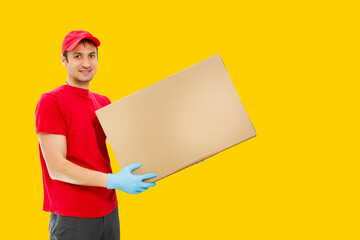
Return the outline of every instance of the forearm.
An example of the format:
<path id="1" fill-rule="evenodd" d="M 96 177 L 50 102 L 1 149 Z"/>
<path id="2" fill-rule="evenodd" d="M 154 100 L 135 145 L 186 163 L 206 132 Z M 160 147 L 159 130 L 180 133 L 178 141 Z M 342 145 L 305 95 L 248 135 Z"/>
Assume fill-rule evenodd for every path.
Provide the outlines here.
<path id="1" fill-rule="evenodd" d="M 51 175 L 52 179 L 74 184 L 81 185 L 90 186 L 107 187 L 108 175 L 109 174 L 105 173 L 88 169 L 75 164 L 66 159 L 62 159 L 59 163 L 57 167 L 53 170 Z"/>

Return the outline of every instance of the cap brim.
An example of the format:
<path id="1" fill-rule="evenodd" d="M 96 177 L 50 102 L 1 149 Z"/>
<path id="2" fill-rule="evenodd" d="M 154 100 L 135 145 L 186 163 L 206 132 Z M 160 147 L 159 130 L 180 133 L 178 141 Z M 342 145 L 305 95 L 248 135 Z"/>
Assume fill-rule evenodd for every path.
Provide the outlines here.
<path id="1" fill-rule="evenodd" d="M 78 44 L 82 39 L 89 39 L 93 41 L 97 47 L 100 46 L 100 42 L 97 38 L 88 36 L 86 36 L 84 37 L 79 39 L 74 42 L 67 47 L 66 51 L 72 51 Z"/>

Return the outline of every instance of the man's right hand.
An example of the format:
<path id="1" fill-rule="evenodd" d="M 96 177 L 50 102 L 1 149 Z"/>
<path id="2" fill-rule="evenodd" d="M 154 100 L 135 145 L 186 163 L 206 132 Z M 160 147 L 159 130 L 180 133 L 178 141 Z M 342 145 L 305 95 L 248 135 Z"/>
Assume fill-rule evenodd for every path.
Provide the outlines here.
<path id="1" fill-rule="evenodd" d="M 141 163 L 138 162 L 127 166 L 120 171 L 116 174 L 113 174 L 109 173 L 108 176 L 108 182 L 107 189 L 117 189 L 125 192 L 131 194 L 137 194 L 142 192 L 146 190 L 150 187 L 152 187 L 156 185 L 155 183 L 147 183 L 143 182 L 143 180 L 155 177 L 158 175 L 155 173 L 150 173 L 141 175 L 137 175 L 130 173 L 134 170 L 141 166 Z"/>

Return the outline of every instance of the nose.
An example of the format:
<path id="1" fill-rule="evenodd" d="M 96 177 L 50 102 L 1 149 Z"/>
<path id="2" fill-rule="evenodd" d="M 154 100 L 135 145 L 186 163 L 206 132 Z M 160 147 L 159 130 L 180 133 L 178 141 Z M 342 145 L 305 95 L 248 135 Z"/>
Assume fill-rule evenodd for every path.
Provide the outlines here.
<path id="1" fill-rule="evenodd" d="M 82 67 L 87 68 L 89 68 L 91 66 L 90 61 L 88 58 L 84 58 L 84 60 L 82 62 Z"/>

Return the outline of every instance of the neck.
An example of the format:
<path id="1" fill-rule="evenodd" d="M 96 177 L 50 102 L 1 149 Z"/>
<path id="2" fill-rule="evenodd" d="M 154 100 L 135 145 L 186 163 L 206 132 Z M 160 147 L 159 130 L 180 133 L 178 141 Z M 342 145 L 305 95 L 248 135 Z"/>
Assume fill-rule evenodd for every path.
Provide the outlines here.
<path id="1" fill-rule="evenodd" d="M 68 85 L 75 87 L 81 88 L 89 90 L 89 82 L 86 82 L 74 81 L 68 78 L 66 82 L 68 83 Z"/>

